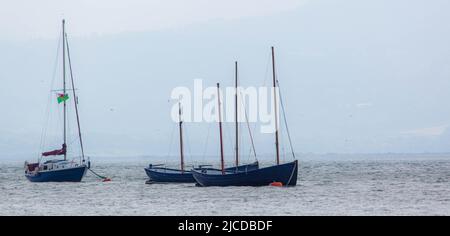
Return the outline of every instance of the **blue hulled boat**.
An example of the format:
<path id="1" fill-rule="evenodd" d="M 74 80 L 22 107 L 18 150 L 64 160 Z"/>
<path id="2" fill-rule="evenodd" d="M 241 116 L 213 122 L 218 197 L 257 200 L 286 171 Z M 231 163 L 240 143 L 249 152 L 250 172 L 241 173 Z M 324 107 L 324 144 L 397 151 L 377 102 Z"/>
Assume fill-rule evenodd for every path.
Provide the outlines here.
<path id="1" fill-rule="evenodd" d="M 155 167 L 151 164 L 150 163 L 149 167 L 145 168 L 145 171 L 151 182 L 166 183 L 191 183 L 195 182 L 192 175 L 191 171 L 183 171 L 179 169 L 175 169 L 163 167 Z"/>
<path id="2" fill-rule="evenodd" d="M 295 161 L 278 165 L 272 166 L 251 170 L 237 172 L 233 171 L 209 170 L 192 170 L 193 177 L 199 185 L 204 187 L 209 186 L 267 186 L 275 182 L 280 182 L 284 186 L 295 186 L 297 182 L 298 168 L 298 162 L 296 159 Z"/>
<path id="3" fill-rule="evenodd" d="M 62 148 L 47 152 L 43 152 L 36 163 L 31 163 L 25 162 L 25 177 L 32 182 L 80 182 L 84 176 L 90 165 L 88 160 L 87 166 L 85 163 L 84 153 L 78 112 L 77 97 L 75 93 L 75 89 L 70 58 L 69 47 L 67 40 L 67 36 L 65 32 L 65 22 L 63 19 L 62 24 L 62 38 L 63 82 L 63 90 L 58 90 L 63 92 L 57 94 L 57 98 L 58 104 L 62 103 L 63 107 L 63 141 Z M 73 160 L 69 161 L 67 157 L 67 132 L 66 134 L 67 126 L 67 105 L 66 101 L 70 98 L 67 92 L 66 83 L 66 58 L 68 59 L 69 65 L 73 99 L 78 129 L 78 135 L 81 151 L 81 155 L 78 161 Z M 54 156 L 63 156 L 63 159 L 55 159 L 42 162 L 42 158 L 47 158 Z"/>
<path id="4" fill-rule="evenodd" d="M 188 170 L 185 170 L 184 158 L 183 139 L 183 126 L 182 117 L 181 104 L 179 102 L 179 131 L 180 153 L 180 169 L 171 168 L 163 167 L 163 165 L 155 165 L 151 164 L 146 168 L 144 168 L 145 171 L 150 180 L 149 184 L 150 183 L 195 183 L 195 180 L 192 175 L 192 171 Z M 250 164 L 227 168 L 228 171 L 241 171 L 257 169 L 259 168 L 258 161 Z M 202 166 L 193 169 L 215 170 L 216 169 L 210 168 L 206 165 Z"/>
<path id="5" fill-rule="evenodd" d="M 39 166 L 37 171 L 30 170 L 26 171 L 26 178 L 32 182 L 80 182 L 84 176 L 88 168 L 85 164 L 79 165 L 78 163 L 70 162 L 62 160 L 51 160 L 45 162 Z M 31 163 L 30 167 L 34 166 Z"/>
<path id="6" fill-rule="evenodd" d="M 162 167 L 159 165 L 154 165 L 150 164 L 146 169 L 145 167 L 145 171 L 151 182 L 168 183 L 194 183 L 196 182 L 192 174 L 192 171 L 182 171 L 179 169 L 177 169 Z M 232 167 L 225 169 L 229 172 L 233 172 L 240 171 L 238 172 L 253 170 L 258 169 L 259 165 L 257 162 L 251 164 L 238 166 L 239 167 Z M 218 171 L 218 169 L 211 168 L 207 168 L 203 166 L 193 169 L 198 170 L 212 171 L 214 170 Z"/>
<path id="7" fill-rule="evenodd" d="M 221 155 L 221 162 L 222 166 L 221 170 L 192 170 L 193 176 L 197 183 L 197 186 L 201 186 L 205 187 L 210 186 L 267 186 L 272 184 L 278 186 L 295 186 L 297 182 L 298 168 L 298 160 L 282 164 L 280 164 L 279 151 L 279 144 L 277 104 L 277 89 L 278 82 L 275 75 L 274 49 L 272 46 L 273 85 L 274 91 L 275 129 L 276 165 L 263 168 L 259 168 L 254 170 L 240 171 L 228 171 L 223 167 L 224 163 L 223 145 L 222 138 L 222 130 L 220 108 L 220 95 L 219 84 L 217 84 L 217 90 L 219 118 Z M 295 160 L 295 156 L 290 139 L 289 130 L 286 130 L 289 138 L 292 154 Z M 283 104 L 280 96 L 281 104 L 284 112 Z M 284 120 L 287 128 L 286 116 Z"/>

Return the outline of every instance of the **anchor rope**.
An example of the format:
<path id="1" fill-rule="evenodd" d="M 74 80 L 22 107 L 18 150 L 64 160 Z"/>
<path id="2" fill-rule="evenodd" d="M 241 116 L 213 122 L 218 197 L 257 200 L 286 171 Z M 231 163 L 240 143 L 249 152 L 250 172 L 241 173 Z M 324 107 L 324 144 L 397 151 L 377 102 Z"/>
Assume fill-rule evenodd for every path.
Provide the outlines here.
<path id="1" fill-rule="evenodd" d="M 93 173 L 93 174 L 102 179 L 107 179 L 107 177 L 103 176 L 100 175 L 95 172 L 90 168 L 87 169 Z"/>

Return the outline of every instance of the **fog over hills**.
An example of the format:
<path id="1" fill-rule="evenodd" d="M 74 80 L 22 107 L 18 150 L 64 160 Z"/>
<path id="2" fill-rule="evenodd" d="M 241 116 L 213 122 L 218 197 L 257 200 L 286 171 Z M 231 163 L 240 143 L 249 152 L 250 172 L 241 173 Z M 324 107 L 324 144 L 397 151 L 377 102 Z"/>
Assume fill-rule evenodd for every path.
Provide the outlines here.
<path id="1" fill-rule="evenodd" d="M 395 153 L 450 152 L 450 25 L 450 1 L 386 1 L 318 1 L 292 1 L 274 12 L 258 11 L 253 14 L 243 11 L 242 16 L 199 18 L 187 24 L 172 24 L 168 27 L 141 28 L 117 33 L 98 25 L 99 34 L 82 34 L 82 16 L 74 13 L 67 14 L 68 33 L 76 86 L 78 90 L 82 128 L 87 154 L 103 156 L 175 155 L 177 151 L 176 125 L 170 119 L 170 110 L 174 102 L 169 100 L 172 89 L 178 86 L 192 87 L 194 78 L 202 78 L 204 86 L 215 86 L 216 81 L 225 86 L 233 86 L 234 61 L 239 60 L 239 76 L 242 86 L 259 86 L 270 83 L 270 46 L 275 45 L 278 75 L 295 150 L 300 153 Z M 56 19 L 52 28 L 28 34 L 17 29 L 0 33 L 0 158 L 20 157 L 39 154 L 42 132 L 54 69 L 60 24 Z M 186 124 L 187 151 L 193 155 L 218 154 L 218 129 L 216 124 Z M 254 134 L 257 153 L 273 154 L 274 144 L 272 135 L 258 133 L 257 127 Z M 225 150 L 230 156 L 233 152 L 233 123 L 226 123 L 225 128 Z M 60 147 L 58 127 L 49 128 L 48 148 Z M 245 125 L 241 126 L 243 155 L 249 155 L 250 146 Z M 288 151 L 286 132 L 282 132 L 284 147 Z M 60 63 L 54 79 L 61 80 Z M 0 29 L 14 22 L 2 21 Z M 152 21 L 144 17 L 136 24 L 142 27 L 144 20 Z M 49 126 L 58 126 L 57 116 Z M 71 131 L 75 131 L 75 123 L 71 122 Z M 33 31 L 33 27 L 22 29 Z M 56 98 L 51 97 L 54 106 Z"/>

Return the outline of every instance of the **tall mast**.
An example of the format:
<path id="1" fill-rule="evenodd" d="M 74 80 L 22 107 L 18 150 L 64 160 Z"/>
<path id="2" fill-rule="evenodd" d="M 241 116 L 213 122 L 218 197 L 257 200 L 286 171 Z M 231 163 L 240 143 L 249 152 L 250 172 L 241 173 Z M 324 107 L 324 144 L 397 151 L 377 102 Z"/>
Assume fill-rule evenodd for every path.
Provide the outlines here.
<path id="1" fill-rule="evenodd" d="M 65 21 L 63 18 L 62 22 L 63 46 L 63 54 L 62 52 L 63 58 L 63 91 L 64 97 L 66 94 L 66 81 L 65 74 L 66 76 L 65 67 Z M 63 101 L 64 109 L 63 107 L 64 119 L 63 138 L 64 140 L 63 145 L 66 146 L 66 112 L 67 114 L 66 107 L 66 102 L 65 100 Z M 67 156 L 67 150 L 64 154 L 64 160 L 66 160 Z"/>
<path id="2" fill-rule="evenodd" d="M 235 164 L 237 168 L 239 164 L 239 139 L 238 134 L 239 130 L 238 123 L 238 63 L 236 60 L 235 65 L 235 143 L 236 141 L 235 148 Z"/>
<path id="3" fill-rule="evenodd" d="M 73 73 L 71 63 L 70 51 L 67 35 L 65 37 L 66 41 L 67 51 L 67 55 L 69 66 L 70 75 L 72 88 L 73 93 L 73 97 L 75 109 L 76 116 L 77 122 L 78 132 L 81 150 L 82 157 L 83 163 L 85 159 L 84 156 L 84 150 L 81 132 L 80 122 L 78 108 L 78 99 L 76 95 L 74 81 L 73 77 Z"/>
<path id="4" fill-rule="evenodd" d="M 179 102 L 179 130 L 180 148 L 180 154 L 181 164 L 181 168 L 182 174 L 184 171 L 184 162 L 183 145 L 183 141 L 182 128 L 181 109 L 181 105 Z"/>
<path id="5" fill-rule="evenodd" d="M 217 83 L 217 88 L 218 104 L 218 108 L 219 122 L 220 138 L 220 142 L 221 160 L 221 168 L 222 174 L 225 174 L 224 167 L 224 158 L 223 145 L 222 128 L 221 113 L 221 109 L 220 94 L 219 83 Z"/>
<path id="6" fill-rule="evenodd" d="M 279 153 L 279 147 L 278 122 L 277 105 L 277 101 L 276 96 L 277 98 L 276 89 L 277 87 L 276 82 L 276 78 L 275 61 L 274 48 L 273 46 L 271 47 L 272 53 L 272 57 L 273 77 L 273 86 L 274 92 L 273 90 L 274 98 L 275 118 L 275 136 L 276 156 L 276 160 L 278 166 L 280 164 Z"/>

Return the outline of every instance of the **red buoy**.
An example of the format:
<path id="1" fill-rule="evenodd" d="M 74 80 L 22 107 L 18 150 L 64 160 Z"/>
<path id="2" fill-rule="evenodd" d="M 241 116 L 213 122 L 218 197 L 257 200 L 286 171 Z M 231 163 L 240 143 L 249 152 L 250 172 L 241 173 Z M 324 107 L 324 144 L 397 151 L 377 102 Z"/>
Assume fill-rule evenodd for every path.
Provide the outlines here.
<path id="1" fill-rule="evenodd" d="M 282 182 L 272 182 L 270 185 L 270 186 L 281 187 L 283 186 Z"/>
<path id="2" fill-rule="evenodd" d="M 104 178 L 102 182 L 108 182 L 112 180 L 109 178 Z"/>

